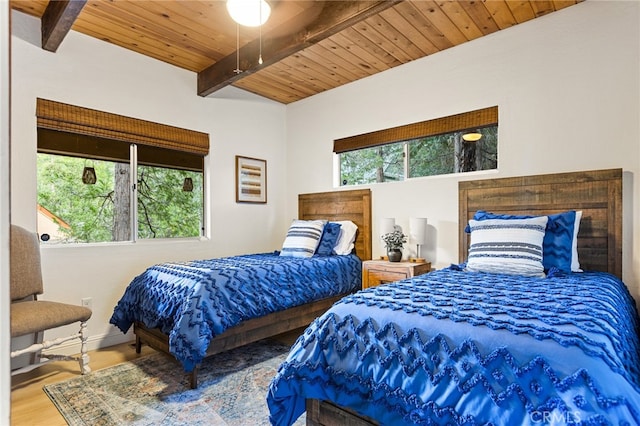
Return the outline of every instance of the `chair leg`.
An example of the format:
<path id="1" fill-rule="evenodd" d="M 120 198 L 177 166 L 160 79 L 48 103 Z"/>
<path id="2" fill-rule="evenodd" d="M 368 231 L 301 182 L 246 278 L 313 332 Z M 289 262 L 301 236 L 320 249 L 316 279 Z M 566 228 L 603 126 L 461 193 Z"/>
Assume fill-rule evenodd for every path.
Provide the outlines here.
<path id="1" fill-rule="evenodd" d="M 91 370 L 89 366 L 89 362 L 90 358 L 88 354 L 87 343 L 88 337 L 87 322 L 81 322 L 80 329 L 81 349 L 81 353 L 79 358 L 80 368 L 82 374 L 87 374 L 91 372 Z"/>
<path id="2" fill-rule="evenodd" d="M 10 353 L 10 357 L 14 358 L 23 354 L 37 352 L 39 355 L 41 351 L 61 344 L 65 342 L 79 338 L 81 341 L 81 351 L 80 356 L 73 356 L 49 353 L 43 356 L 40 356 L 41 360 L 46 360 L 36 364 L 32 364 L 12 371 L 11 375 L 21 374 L 43 365 L 53 360 L 78 361 L 80 366 L 81 373 L 84 374 L 90 373 L 88 349 L 87 345 L 88 337 L 87 322 L 80 322 L 80 332 L 65 337 L 61 337 L 51 340 L 45 340 L 40 343 L 35 343 L 26 348 L 15 350 Z"/>
<path id="3" fill-rule="evenodd" d="M 35 351 L 37 352 L 32 352 L 30 358 L 31 358 L 30 363 L 31 365 L 35 365 L 41 363 L 42 361 L 41 356 L 41 352 L 39 351 Z M 33 343 L 42 343 L 44 339 L 44 332 L 42 331 L 38 331 L 33 334 Z"/>

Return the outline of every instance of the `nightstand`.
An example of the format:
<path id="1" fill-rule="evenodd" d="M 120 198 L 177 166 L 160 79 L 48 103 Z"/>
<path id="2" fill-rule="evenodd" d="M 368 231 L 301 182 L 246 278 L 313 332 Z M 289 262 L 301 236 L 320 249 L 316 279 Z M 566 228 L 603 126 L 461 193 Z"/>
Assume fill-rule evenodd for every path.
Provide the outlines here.
<path id="1" fill-rule="evenodd" d="M 362 287 L 363 289 L 420 275 L 431 271 L 431 262 L 426 262 L 421 263 L 402 261 L 404 262 L 391 262 L 384 260 L 370 260 L 362 262 Z"/>

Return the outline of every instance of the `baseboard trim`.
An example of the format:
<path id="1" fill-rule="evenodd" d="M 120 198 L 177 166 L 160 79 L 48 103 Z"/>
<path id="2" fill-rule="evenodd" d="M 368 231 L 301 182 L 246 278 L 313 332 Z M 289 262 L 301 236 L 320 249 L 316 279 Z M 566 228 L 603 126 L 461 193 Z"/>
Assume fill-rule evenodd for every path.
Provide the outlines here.
<path id="1" fill-rule="evenodd" d="M 90 336 L 87 341 L 87 347 L 89 351 L 103 348 L 129 342 L 135 339 L 135 337 L 132 330 L 123 335 L 119 330 L 116 332 Z M 81 346 L 79 340 L 73 340 L 47 350 L 42 352 L 44 354 L 48 354 L 55 353 L 63 355 L 75 355 L 79 354 L 81 350 Z"/>

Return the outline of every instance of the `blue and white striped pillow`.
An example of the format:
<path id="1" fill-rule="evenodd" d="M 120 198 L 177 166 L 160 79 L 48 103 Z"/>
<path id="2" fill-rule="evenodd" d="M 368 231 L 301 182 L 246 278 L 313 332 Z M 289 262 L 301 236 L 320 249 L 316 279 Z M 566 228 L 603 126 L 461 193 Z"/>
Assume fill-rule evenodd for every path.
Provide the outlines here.
<path id="1" fill-rule="evenodd" d="M 548 216 L 542 216 L 526 219 L 491 219 L 479 221 L 473 219 L 469 221 L 471 240 L 466 270 L 474 272 L 500 273 L 527 276 L 544 276 L 543 257 L 543 242 Z"/>
<path id="2" fill-rule="evenodd" d="M 314 254 L 319 243 L 326 221 L 322 220 L 313 220 L 309 221 L 301 220 L 294 220 L 290 226 L 281 251 L 279 256 L 304 257 L 312 257 Z"/>
<path id="3" fill-rule="evenodd" d="M 582 211 L 569 211 L 555 214 L 547 215 L 548 219 L 547 226 L 543 242 L 543 264 L 545 270 L 549 270 L 553 267 L 565 272 L 581 272 L 578 256 L 577 247 L 577 237 L 581 220 Z M 473 216 L 473 220 L 499 219 L 527 219 L 537 216 L 531 215 L 522 215 L 498 214 L 482 210 L 478 210 Z M 468 226 L 465 232 L 470 233 Z"/>

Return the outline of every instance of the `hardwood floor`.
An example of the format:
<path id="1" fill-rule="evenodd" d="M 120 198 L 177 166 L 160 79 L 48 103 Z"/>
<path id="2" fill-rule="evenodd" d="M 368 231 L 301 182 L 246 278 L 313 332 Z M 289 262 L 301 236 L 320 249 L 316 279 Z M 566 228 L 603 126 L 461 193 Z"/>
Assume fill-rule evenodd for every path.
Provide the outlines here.
<path id="1" fill-rule="evenodd" d="M 43 392 L 43 386 L 65 380 L 80 375 L 78 363 L 70 361 L 59 361 L 48 364 L 26 373 L 12 377 L 11 396 L 11 426 L 66 426 L 67 424 L 47 395 Z M 133 342 L 89 352 L 91 370 L 95 371 L 137 358 L 151 354 L 156 351 L 143 344 L 141 355 L 136 354 Z M 303 328 L 274 337 L 279 341 L 291 345 L 304 330 Z"/>
<path id="2" fill-rule="evenodd" d="M 11 396 L 11 425 L 20 426 L 66 426 L 67 424 L 54 405 L 43 390 L 43 386 L 65 380 L 80 375 L 80 370 L 77 362 L 69 361 L 59 361 L 48 364 L 26 373 L 12 377 Z M 144 345 L 140 355 L 136 354 L 135 349 L 132 343 L 126 343 L 90 352 L 90 368 L 94 371 L 115 365 L 133 359 L 148 355 L 155 351 Z"/>

